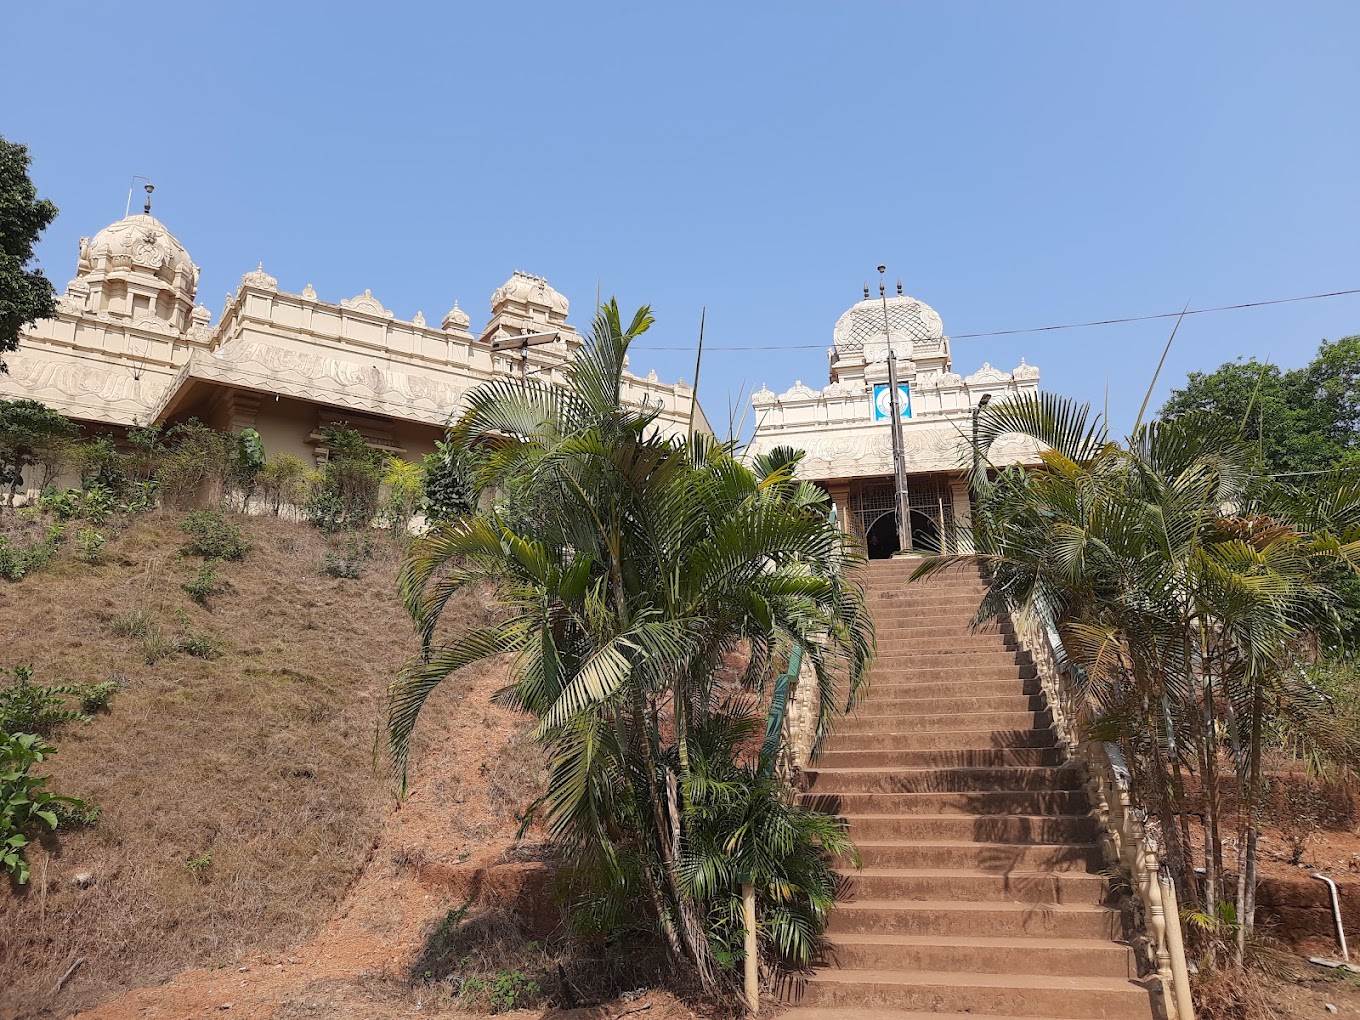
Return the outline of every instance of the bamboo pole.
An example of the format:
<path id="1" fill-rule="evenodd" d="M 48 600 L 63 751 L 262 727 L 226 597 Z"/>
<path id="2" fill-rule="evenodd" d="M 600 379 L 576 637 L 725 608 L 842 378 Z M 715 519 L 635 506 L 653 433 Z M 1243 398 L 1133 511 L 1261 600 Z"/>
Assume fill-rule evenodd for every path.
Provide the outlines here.
<path id="1" fill-rule="evenodd" d="M 745 996 L 748 1012 L 752 1017 L 759 1013 L 759 989 L 755 897 L 753 882 L 743 881 L 742 886 L 743 910 L 745 933 L 744 947 L 745 951 Z"/>

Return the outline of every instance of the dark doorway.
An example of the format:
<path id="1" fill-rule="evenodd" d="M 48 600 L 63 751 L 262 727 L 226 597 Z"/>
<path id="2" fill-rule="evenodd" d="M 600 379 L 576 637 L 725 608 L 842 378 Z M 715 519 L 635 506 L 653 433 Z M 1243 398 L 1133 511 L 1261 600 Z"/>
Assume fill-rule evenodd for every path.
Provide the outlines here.
<path id="1" fill-rule="evenodd" d="M 879 516 L 869 528 L 866 537 L 867 554 L 870 559 L 880 559 L 889 558 L 901 548 L 897 532 L 895 512 L 888 512 Z"/>
<path id="2" fill-rule="evenodd" d="M 924 512 L 916 510 L 910 510 L 912 547 L 915 552 L 936 554 L 940 552 L 940 531 L 938 522 Z"/>

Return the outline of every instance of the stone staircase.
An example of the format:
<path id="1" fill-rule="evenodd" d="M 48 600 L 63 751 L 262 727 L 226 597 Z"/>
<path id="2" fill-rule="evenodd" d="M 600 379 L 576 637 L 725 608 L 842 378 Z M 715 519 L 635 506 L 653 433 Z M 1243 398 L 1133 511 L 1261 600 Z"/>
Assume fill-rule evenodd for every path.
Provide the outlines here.
<path id="1" fill-rule="evenodd" d="M 788 1020 L 904 1019 L 944 1014 L 1044 1018 L 1147 1020 L 1153 1015 L 1152 996 L 1138 980 L 1133 951 L 1121 942 L 1120 914 L 1107 906 L 1096 828 L 1079 771 L 1061 760 L 1038 681 L 1006 628 L 969 631 L 984 586 L 976 572 L 908 583 L 914 561 L 898 559 L 868 564 L 868 598 L 877 623 L 878 653 L 867 697 L 829 740 L 822 756 L 807 772 L 807 803 L 846 817 L 864 867 L 846 874 L 846 895 L 831 916 L 829 960 L 784 995 L 795 1004 Z"/>

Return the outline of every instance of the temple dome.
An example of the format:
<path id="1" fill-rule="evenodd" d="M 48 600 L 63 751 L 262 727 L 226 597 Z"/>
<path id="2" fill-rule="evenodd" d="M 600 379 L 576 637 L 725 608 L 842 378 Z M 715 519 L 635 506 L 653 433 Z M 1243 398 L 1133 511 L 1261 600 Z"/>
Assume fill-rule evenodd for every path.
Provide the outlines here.
<path id="1" fill-rule="evenodd" d="M 567 298 L 555 289 L 543 278 L 516 270 L 510 279 L 493 293 L 491 301 L 493 313 L 504 305 L 525 309 L 538 308 L 549 312 L 553 318 L 565 318 L 570 307 Z"/>
<path id="2" fill-rule="evenodd" d="M 884 301 L 880 298 L 867 298 L 850 307 L 837 321 L 834 328 L 835 349 L 839 356 L 864 354 L 868 360 L 884 360 L 887 354 L 884 340 Z M 932 307 L 916 298 L 899 293 L 886 299 L 888 324 L 894 350 L 902 357 L 912 357 L 912 343 L 917 341 L 944 339 L 942 318 Z M 883 347 L 880 358 L 869 357 L 870 352 Z"/>
<path id="3" fill-rule="evenodd" d="M 189 284 L 191 297 L 196 288 L 197 270 L 185 248 L 159 220 L 145 212 L 129 216 L 103 229 L 81 247 L 81 268 L 100 269 L 125 268 L 144 271 L 167 282 L 175 282 L 176 275 Z"/>

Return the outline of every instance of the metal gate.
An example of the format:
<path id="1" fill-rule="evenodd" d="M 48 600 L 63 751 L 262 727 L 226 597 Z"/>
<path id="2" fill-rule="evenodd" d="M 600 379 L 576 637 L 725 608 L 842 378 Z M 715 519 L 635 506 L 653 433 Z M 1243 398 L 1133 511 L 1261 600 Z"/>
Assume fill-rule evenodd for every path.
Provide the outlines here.
<path id="1" fill-rule="evenodd" d="M 953 497 L 947 476 L 930 474 L 908 476 L 908 506 L 912 528 L 913 550 L 932 553 L 957 551 Z M 892 516 L 895 524 L 896 505 L 894 483 L 891 479 L 862 480 L 851 493 L 850 502 L 853 527 L 858 538 L 866 542 L 871 528 L 885 516 Z"/>

